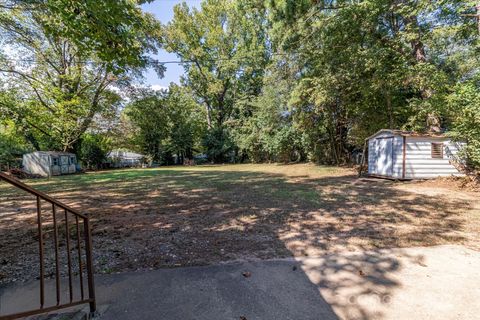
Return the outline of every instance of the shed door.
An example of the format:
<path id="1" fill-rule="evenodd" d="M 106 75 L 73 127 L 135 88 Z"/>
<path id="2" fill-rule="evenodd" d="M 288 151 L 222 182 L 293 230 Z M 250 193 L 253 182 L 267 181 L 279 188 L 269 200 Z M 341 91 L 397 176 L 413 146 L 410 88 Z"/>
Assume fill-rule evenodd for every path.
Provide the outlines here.
<path id="1" fill-rule="evenodd" d="M 68 163 L 69 157 L 67 156 L 62 155 L 60 158 L 61 166 L 61 173 L 63 174 L 67 174 L 69 172 Z"/>
<path id="2" fill-rule="evenodd" d="M 375 173 L 379 175 L 388 176 L 393 176 L 393 137 L 387 137 L 385 138 L 380 138 L 376 139 L 375 158 Z"/>

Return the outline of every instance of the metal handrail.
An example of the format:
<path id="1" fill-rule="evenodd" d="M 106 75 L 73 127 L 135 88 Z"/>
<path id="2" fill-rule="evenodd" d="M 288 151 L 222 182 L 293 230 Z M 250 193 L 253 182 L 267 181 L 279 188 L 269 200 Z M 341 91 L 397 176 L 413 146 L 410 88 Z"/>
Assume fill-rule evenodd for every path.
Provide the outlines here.
<path id="1" fill-rule="evenodd" d="M 92 250 L 92 241 L 89 217 L 66 205 L 42 192 L 35 189 L 7 174 L 0 172 L 0 180 L 3 180 L 10 184 L 35 196 L 36 197 L 40 266 L 40 308 L 25 311 L 18 313 L 6 315 L 0 315 L 0 320 L 5 320 L 16 319 L 33 315 L 49 312 L 82 304 L 89 304 L 91 313 L 95 313 L 96 306 L 93 271 Z M 45 307 L 45 287 L 44 280 L 45 276 L 43 231 L 42 224 L 42 211 L 41 200 L 45 201 L 51 204 L 51 209 L 53 221 L 54 233 L 55 267 L 56 301 L 56 305 Z M 61 303 L 59 252 L 58 215 L 57 208 L 63 209 L 65 219 L 66 243 L 68 266 L 69 303 Z M 76 230 L 76 247 L 78 255 L 78 270 L 80 285 L 80 299 L 74 302 L 73 285 L 72 258 L 71 254 L 72 248 L 70 240 L 69 214 L 74 215 Z M 87 274 L 88 298 L 85 298 L 83 278 L 82 247 L 80 237 L 80 224 L 79 219 L 83 220 L 83 230 L 85 246 L 86 268 Z"/>
<path id="2" fill-rule="evenodd" d="M 0 180 L 4 180 L 9 183 L 27 192 L 39 197 L 64 209 L 65 209 L 78 216 L 85 219 L 89 219 L 86 215 L 82 214 L 76 210 L 64 204 L 48 195 L 25 184 L 12 176 L 2 172 L 0 172 Z"/>

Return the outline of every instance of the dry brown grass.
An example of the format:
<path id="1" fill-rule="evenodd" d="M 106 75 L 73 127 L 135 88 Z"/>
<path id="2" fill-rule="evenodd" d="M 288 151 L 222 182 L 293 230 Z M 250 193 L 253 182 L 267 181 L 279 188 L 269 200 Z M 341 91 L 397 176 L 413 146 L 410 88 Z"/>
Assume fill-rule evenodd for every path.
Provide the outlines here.
<path id="1" fill-rule="evenodd" d="M 27 182 L 90 214 L 93 220 L 95 267 L 100 273 L 185 265 L 200 265 L 239 259 L 260 259 L 293 256 L 311 256 L 342 250 L 421 246 L 456 243 L 480 250 L 480 193 L 459 190 L 445 185 L 435 186 L 435 182 L 423 183 L 400 183 L 376 179 L 358 179 L 353 171 L 346 169 L 300 164 L 296 165 L 238 165 L 160 168 L 113 171 Z M 34 199 L 0 183 L 0 243 L 4 262 L 0 261 L 0 279 L 3 272 L 4 279 L 15 277 L 22 280 L 31 278 L 36 273 L 36 233 Z M 50 219 L 46 218 L 46 248 L 51 250 Z"/>

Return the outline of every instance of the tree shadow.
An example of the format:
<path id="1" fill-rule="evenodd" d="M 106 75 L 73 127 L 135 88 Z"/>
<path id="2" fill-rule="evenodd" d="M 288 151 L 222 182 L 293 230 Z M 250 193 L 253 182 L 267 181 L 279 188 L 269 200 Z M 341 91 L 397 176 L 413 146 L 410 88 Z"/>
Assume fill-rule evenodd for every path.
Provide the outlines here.
<path id="1" fill-rule="evenodd" d="M 415 246 L 426 246 L 467 241 L 463 232 L 465 220 L 460 213 L 472 207 L 467 201 L 450 199 L 399 190 L 394 182 L 383 180 L 359 179 L 352 175 L 327 176 L 316 178 L 301 175 L 287 176 L 279 174 L 243 171 L 233 172 L 218 170 L 178 170 L 139 170 L 129 174 L 110 172 L 90 183 L 86 179 L 80 183 L 73 178 L 64 178 L 39 186 L 73 207 L 84 208 L 93 219 L 94 258 L 96 270 L 103 273 L 158 269 L 165 267 L 208 265 L 228 261 L 249 261 L 294 257 L 300 262 L 312 257 L 323 257 L 317 266 L 301 262 L 306 277 L 317 287 L 318 299 L 324 301 L 318 290 L 326 290 L 327 301 L 338 312 L 351 315 L 356 319 L 366 319 L 372 316 L 361 304 L 355 303 L 355 297 L 373 293 L 382 303 L 391 298 L 393 289 L 401 285 L 392 277 L 402 266 L 396 255 L 388 255 L 379 250 Z M 32 205 L 24 195 L 6 192 L 2 199 L 3 204 L 0 210 L 0 242 L 5 249 L 7 263 L 0 265 L 0 271 L 10 276 L 9 267 L 20 266 L 16 270 L 19 279 L 29 280 L 36 271 L 35 217 Z M 334 296 L 348 288 L 356 288 L 350 294 L 353 300 L 340 302 Z M 47 237 L 52 228 L 50 219 L 46 217 L 45 224 Z M 52 252 L 51 240 L 46 238 L 46 250 Z M 405 257 L 414 261 L 421 261 L 421 256 Z M 355 256 L 347 255 L 348 251 L 362 252 Z M 54 256 L 47 256 L 51 265 Z M 341 278 L 330 276 L 344 274 Z"/>

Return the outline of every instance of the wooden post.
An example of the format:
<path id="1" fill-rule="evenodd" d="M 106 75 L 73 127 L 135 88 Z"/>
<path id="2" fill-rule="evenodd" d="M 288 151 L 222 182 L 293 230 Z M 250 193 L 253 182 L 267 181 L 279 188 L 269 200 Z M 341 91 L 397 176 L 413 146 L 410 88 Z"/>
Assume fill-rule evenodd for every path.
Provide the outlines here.
<path id="1" fill-rule="evenodd" d="M 403 153 L 402 158 L 402 179 L 405 179 L 406 175 L 406 137 L 404 134 L 403 138 L 403 142 L 402 149 Z"/>

